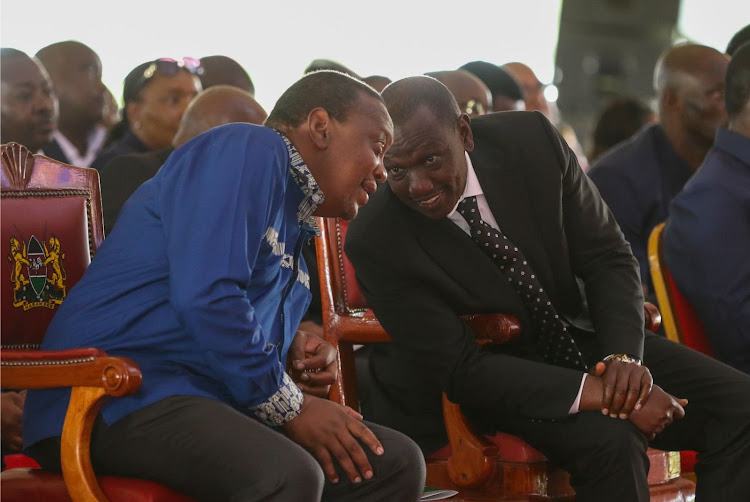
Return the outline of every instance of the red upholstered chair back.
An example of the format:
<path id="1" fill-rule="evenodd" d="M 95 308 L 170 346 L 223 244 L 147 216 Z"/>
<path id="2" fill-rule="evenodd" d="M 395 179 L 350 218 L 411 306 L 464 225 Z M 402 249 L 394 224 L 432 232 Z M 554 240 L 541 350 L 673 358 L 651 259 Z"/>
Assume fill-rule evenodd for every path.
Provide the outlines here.
<path id="1" fill-rule="evenodd" d="M 356 385 L 356 378 L 353 361 L 353 344 L 387 342 L 391 340 L 370 310 L 356 281 L 353 266 L 344 252 L 344 244 L 348 227 L 348 222 L 339 218 L 316 218 L 322 234 L 316 240 L 316 247 L 320 280 L 323 324 L 326 339 L 339 349 L 338 361 L 340 378 L 332 387 L 330 398 L 357 410 L 359 404 Z"/>
<path id="2" fill-rule="evenodd" d="M 69 166 L 40 155 L 33 155 L 22 145 L 10 143 L 0 147 L 2 162 L 1 185 L 1 241 L 3 258 L 0 270 L 0 292 L 3 346 L 22 346 L 39 344 L 50 321 L 70 289 L 82 276 L 103 238 L 103 232 L 99 178 L 96 170 Z"/>
<path id="3" fill-rule="evenodd" d="M 649 239 L 648 249 L 650 270 L 662 317 L 665 331 L 668 338 L 713 357 L 714 353 L 706 336 L 704 328 L 694 309 L 678 288 L 664 260 L 663 251 L 663 237 L 664 223 L 660 223 L 652 232 Z"/>

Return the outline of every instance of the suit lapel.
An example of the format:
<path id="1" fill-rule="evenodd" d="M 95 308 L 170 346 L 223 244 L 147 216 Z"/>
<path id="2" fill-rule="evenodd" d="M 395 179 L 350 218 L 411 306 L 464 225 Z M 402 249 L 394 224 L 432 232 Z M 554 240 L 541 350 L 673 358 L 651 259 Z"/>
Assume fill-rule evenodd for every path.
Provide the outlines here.
<path id="1" fill-rule="evenodd" d="M 429 219 L 414 211 L 404 207 L 409 219 L 409 224 L 411 231 L 426 254 L 430 256 L 441 269 L 474 298 L 477 303 L 489 309 L 496 309 L 502 306 L 504 312 L 519 315 L 524 309 L 522 302 L 499 269 L 479 248 L 469 235 L 447 218 L 437 220 Z"/>
<path id="2" fill-rule="evenodd" d="M 488 203 L 501 231 L 522 251 L 541 281 L 550 292 L 555 290 L 547 247 L 549 243 L 545 240 L 538 221 L 540 206 L 546 202 L 540 198 L 541 187 L 531 185 L 532 180 L 524 173 L 523 166 L 517 167 L 494 142 L 475 137 L 475 144 L 479 145 L 470 155 L 475 171 Z"/>

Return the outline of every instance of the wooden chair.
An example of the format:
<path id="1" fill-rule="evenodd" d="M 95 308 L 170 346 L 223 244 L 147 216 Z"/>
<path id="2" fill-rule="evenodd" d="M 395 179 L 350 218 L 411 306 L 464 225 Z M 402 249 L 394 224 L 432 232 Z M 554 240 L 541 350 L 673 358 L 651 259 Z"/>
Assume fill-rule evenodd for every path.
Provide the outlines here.
<path id="1" fill-rule="evenodd" d="M 48 324 L 69 291 L 81 277 L 104 238 L 98 173 L 94 169 L 71 167 L 40 155 L 33 155 L 22 145 L 11 143 L 0 146 L 2 162 L 1 187 L 2 242 L 4 247 L 0 284 L 2 352 L 0 358 L 0 376 L 4 389 L 38 389 L 71 386 L 72 392 L 62 434 L 62 475 L 37 469 L 13 469 L 3 472 L 0 478 L 3 502 L 38 500 L 57 501 L 190 502 L 188 498 L 150 481 L 107 476 L 97 479 L 93 472 L 90 459 L 90 437 L 95 418 L 105 398 L 128 395 L 137 391 L 141 383 L 141 373 L 134 361 L 120 357 L 111 357 L 94 347 L 62 351 L 38 351 Z"/>
<path id="2" fill-rule="evenodd" d="M 651 232 L 648 243 L 648 257 L 651 276 L 659 307 L 662 313 L 665 334 L 671 340 L 713 357 L 714 353 L 706 336 L 704 327 L 693 308 L 679 290 L 664 260 L 663 243 L 663 232 L 665 224 L 660 222 Z M 684 472 L 694 472 L 697 454 L 693 451 L 683 451 L 680 456 Z"/>
<path id="3" fill-rule="evenodd" d="M 575 496 L 566 472 L 552 465 L 543 454 L 518 437 L 502 433 L 492 437 L 485 437 L 476 431 L 461 412 L 458 405 L 451 402 L 443 394 L 443 411 L 449 444 L 427 460 L 427 486 L 458 490 L 461 500 L 574 500 Z M 317 218 L 322 233 L 316 243 L 323 311 L 324 332 L 326 339 L 338 348 L 339 379 L 332 387 L 330 399 L 357 409 L 359 404 L 356 383 L 353 350 L 354 344 L 387 343 L 391 341 L 370 309 L 355 280 L 353 266 L 344 253 L 344 245 L 348 222 L 337 218 Z M 679 453 L 649 449 L 651 464 L 649 479 L 653 501 L 682 500 L 694 492 L 694 485 L 680 478 Z M 520 326 L 513 316 L 495 314 L 464 317 L 475 333 L 477 344 L 505 343 L 520 336 Z M 647 327 L 655 331 L 659 327 L 660 319 L 658 308 L 648 303 L 645 307 Z"/>

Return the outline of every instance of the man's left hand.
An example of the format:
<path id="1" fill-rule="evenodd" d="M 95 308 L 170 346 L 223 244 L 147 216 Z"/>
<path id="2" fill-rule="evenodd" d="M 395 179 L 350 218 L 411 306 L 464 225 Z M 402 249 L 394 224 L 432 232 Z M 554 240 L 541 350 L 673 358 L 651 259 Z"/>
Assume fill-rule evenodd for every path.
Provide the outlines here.
<path id="1" fill-rule="evenodd" d="M 337 379 L 336 349 L 318 335 L 304 331 L 298 330 L 289 350 L 289 358 L 292 368 L 292 378 L 302 391 L 313 396 L 325 398 L 328 394 L 330 387 Z"/>
<path id="2" fill-rule="evenodd" d="M 619 417 L 623 419 L 628 419 L 633 410 L 640 410 L 647 401 L 653 385 L 653 378 L 647 367 L 633 363 L 616 360 L 610 360 L 605 362 L 600 362 L 590 371 L 593 375 L 602 377 L 603 387 L 602 413 L 614 418 Z"/>

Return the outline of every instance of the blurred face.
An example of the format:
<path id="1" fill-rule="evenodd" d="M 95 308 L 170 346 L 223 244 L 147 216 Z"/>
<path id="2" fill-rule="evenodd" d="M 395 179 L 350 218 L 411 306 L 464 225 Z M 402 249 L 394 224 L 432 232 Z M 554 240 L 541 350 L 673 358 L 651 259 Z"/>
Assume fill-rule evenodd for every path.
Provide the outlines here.
<path id="1" fill-rule="evenodd" d="M 52 75 L 57 96 L 59 101 L 60 113 L 64 120 L 72 120 L 84 122 L 92 125 L 101 121 L 105 103 L 105 87 L 101 80 L 102 68 L 100 59 L 94 52 L 85 47 L 76 46 L 67 51 L 65 63 L 60 65 Z"/>
<path id="2" fill-rule="evenodd" d="M 517 64 L 510 64 L 503 66 L 514 78 L 523 89 L 525 101 L 525 109 L 532 111 L 534 110 L 539 111 L 549 118 L 550 114 L 549 105 L 544 95 L 544 86 L 538 79 L 533 71 L 525 65 Z"/>
<path id="3" fill-rule="evenodd" d="M 376 191 L 377 183 L 385 181 L 386 176 L 383 164 L 383 156 L 390 146 L 393 138 L 393 128 L 391 120 L 384 105 L 374 98 L 362 93 L 359 106 L 349 114 L 345 121 L 341 122 L 331 119 L 330 126 L 326 133 L 331 137 L 327 148 L 315 164 L 308 164 L 325 197 L 325 201 L 315 211 L 315 216 L 340 217 L 349 220 L 356 216 L 359 208 L 367 203 L 370 195 Z"/>
<path id="4" fill-rule="evenodd" d="M 129 121 L 133 132 L 150 150 L 157 150 L 169 146 L 179 127 L 180 121 L 185 109 L 189 103 L 201 90 L 200 79 L 185 70 L 179 70 L 173 75 L 164 75 L 158 72 L 154 73 L 147 84 L 140 90 L 137 100 L 129 103 L 127 107 Z"/>
<path id="5" fill-rule="evenodd" d="M 680 107 L 680 116 L 683 126 L 693 135 L 712 143 L 717 129 L 726 124 L 727 120 L 724 98 L 724 92 L 725 74 L 729 59 L 717 54 L 707 66 L 701 71 L 691 75 L 685 75 L 678 92 Z"/>
<path id="6" fill-rule="evenodd" d="M 2 61 L 2 77 L 0 107 L 0 143 L 15 141 L 35 152 L 51 141 L 53 133 L 57 125 L 57 100 L 52 90 L 52 85 L 43 68 L 30 58 L 23 56 L 14 56 Z"/>
<path id="7" fill-rule="evenodd" d="M 525 102 L 522 100 L 514 100 L 513 98 L 503 95 L 497 94 L 493 96 L 493 111 L 497 112 L 500 111 L 525 110 Z"/>
<path id="8" fill-rule="evenodd" d="M 456 127 L 449 127 L 439 122 L 428 107 L 423 106 L 407 121 L 395 128 L 393 145 L 385 157 L 385 165 L 388 175 L 388 181 L 393 192 L 404 204 L 431 219 L 439 219 L 448 215 L 456 205 L 464 190 L 467 176 L 467 168 L 465 153 L 473 150 L 473 139 L 468 117 L 462 114 L 458 119 Z"/>

